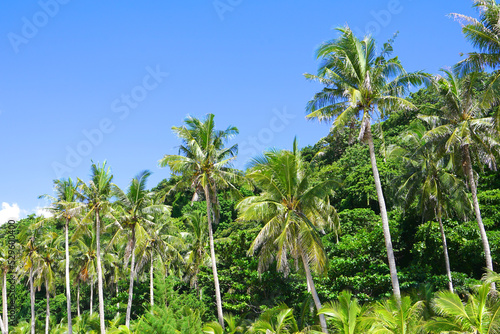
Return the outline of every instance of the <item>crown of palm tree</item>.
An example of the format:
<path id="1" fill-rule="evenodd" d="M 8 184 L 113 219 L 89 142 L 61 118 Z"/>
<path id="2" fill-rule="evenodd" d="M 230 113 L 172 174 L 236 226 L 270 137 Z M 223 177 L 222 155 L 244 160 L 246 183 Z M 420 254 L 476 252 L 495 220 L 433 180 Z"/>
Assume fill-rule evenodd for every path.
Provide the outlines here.
<path id="1" fill-rule="evenodd" d="M 259 272 L 264 271 L 273 260 L 277 260 L 277 268 L 286 274 L 289 270 L 288 265 L 288 255 L 297 260 L 304 252 L 316 271 L 320 273 L 325 269 L 327 260 L 320 238 L 320 234 L 324 228 L 329 228 L 338 222 L 335 209 L 329 205 L 329 197 L 332 193 L 332 181 L 328 180 L 315 185 L 311 184 L 310 174 L 302 159 L 295 139 L 293 152 L 272 150 L 265 153 L 262 157 L 256 158 L 252 161 L 250 171 L 247 175 L 263 192 L 258 196 L 251 196 L 244 199 L 237 206 L 240 211 L 240 220 L 256 220 L 266 223 L 251 245 L 249 252 L 251 254 L 260 249 L 259 266 Z"/>
<path id="2" fill-rule="evenodd" d="M 419 85 L 428 80 L 428 76 L 422 72 L 407 73 L 397 57 L 387 59 L 392 52 L 392 40 L 385 44 L 381 53 L 377 55 L 375 42 L 373 38 L 369 37 L 359 40 L 348 27 L 344 28 L 336 28 L 342 33 L 339 38 L 322 44 L 318 49 L 316 53 L 317 58 L 322 60 L 317 75 L 305 74 L 306 78 L 317 81 L 325 85 L 325 88 L 314 96 L 307 106 L 308 113 L 307 118 L 323 121 L 334 120 L 332 129 L 338 131 L 347 126 L 352 127 L 357 125 L 356 119 L 361 119 L 360 141 L 364 139 L 365 127 L 377 111 L 383 119 L 390 111 L 402 109 L 406 110 L 414 108 L 413 104 L 402 97 L 412 85 Z"/>

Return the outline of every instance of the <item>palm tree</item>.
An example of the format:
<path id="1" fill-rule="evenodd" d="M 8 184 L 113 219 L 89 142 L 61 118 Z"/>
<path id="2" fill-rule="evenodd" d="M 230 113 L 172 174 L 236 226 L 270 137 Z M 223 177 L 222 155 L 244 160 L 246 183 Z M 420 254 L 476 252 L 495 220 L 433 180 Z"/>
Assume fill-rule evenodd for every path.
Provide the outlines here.
<path id="1" fill-rule="evenodd" d="M 195 191 L 196 198 L 201 191 L 204 195 L 207 207 L 207 218 L 212 268 L 214 279 L 216 303 L 219 323 L 224 328 L 224 323 L 220 290 L 214 246 L 212 223 L 218 224 L 219 210 L 217 196 L 218 190 L 222 188 L 228 188 L 235 190 L 233 183 L 240 177 L 240 173 L 230 168 L 232 160 L 237 156 L 237 144 L 225 149 L 224 144 L 239 132 L 236 127 L 230 126 L 225 130 L 215 130 L 214 114 L 208 114 L 203 121 L 189 116 L 185 121 L 185 126 L 172 128 L 174 132 L 182 141 L 179 151 L 180 155 L 166 155 L 158 162 L 162 168 L 168 166 L 173 174 L 183 176 L 178 185 L 190 185 Z"/>
<path id="2" fill-rule="evenodd" d="M 412 73 L 406 73 L 398 58 L 387 59 L 393 50 L 390 42 L 385 44 L 381 54 L 377 55 L 375 41 L 369 36 L 360 41 L 348 27 L 336 29 L 342 33 L 338 39 L 324 43 L 316 50 L 317 58 L 323 59 L 317 75 L 305 74 L 306 78 L 320 82 L 326 86 L 321 92 L 317 93 L 307 106 L 308 114 L 307 118 L 322 121 L 334 120 L 332 130 L 337 131 L 358 125 L 360 129 L 358 140 L 369 145 L 370 157 L 380 211 L 393 290 L 396 299 L 400 299 L 400 290 L 388 221 L 386 206 L 376 160 L 371 125 L 374 116 L 379 113 L 382 118 L 386 117 L 392 111 L 401 109 L 406 110 L 414 109 L 413 105 L 402 97 L 407 92 L 411 85 L 420 85 L 428 76 L 420 72 Z"/>
<path id="3" fill-rule="evenodd" d="M 368 331 L 369 333 L 400 334 L 409 334 L 420 333 L 423 323 L 423 319 L 422 315 L 424 304 L 421 300 L 413 303 L 409 296 L 405 296 L 400 301 L 393 299 L 386 300 L 381 302 L 377 302 L 373 309 L 373 323 L 372 328 Z"/>
<path id="4" fill-rule="evenodd" d="M 318 273 L 323 273 L 326 267 L 327 259 L 320 237 L 319 231 L 326 227 L 333 226 L 336 216 L 336 211 L 329 205 L 329 197 L 331 193 L 332 181 L 324 181 L 312 186 L 311 178 L 312 172 L 305 164 L 297 147 L 297 140 L 293 141 L 293 151 L 281 151 L 273 150 L 265 152 L 264 156 L 254 159 L 251 163 L 250 172 L 246 175 L 263 192 L 259 195 L 247 197 L 238 203 L 237 207 L 240 211 L 239 220 L 251 221 L 252 220 L 263 221 L 265 225 L 252 243 L 248 252 L 250 256 L 259 250 L 259 260 L 258 271 L 263 272 L 275 259 L 277 263 L 277 269 L 287 274 L 289 270 L 288 256 L 292 257 L 297 264 L 301 261 L 307 280 L 307 285 L 311 292 L 317 311 L 322 308 L 311 273 L 311 268 Z M 327 327 L 324 315 L 322 313 L 319 317 L 323 332 L 327 334 Z"/>
<path id="5" fill-rule="evenodd" d="M 404 194 L 404 200 L 406 210 L 417 199 L 419 208 L 423 219 L 427 212 L 432 212 L 439 223 L 442 241 L 446 272 L 450 291 L 453 292 L 453 286 L 446 237 L 442 220 L 443 216 L 452 210 L 460 214 L 467 208 L 469 203 L 463 182 L 452 173 L 449 165 L 450 159 L 445 156 L 434 147 L 427 145 L 423 138 L 426 130 L 422 122 L 415 122 L 410 125 L 410 129 L 401 136 L 407 149 L 393 147 L 388 155 L 393 155 L 402 160 L 407 171 L 403 177 L 404 182 L 400 187 L 398 192 Z"/>
<path id="6" fill-rule="evenodd" d="M 45 334 L 49 334 L 50 318 L 50 293 L 55 292 L 56 278 L 57 273 L 55 271 L 58 261 L 59 250 L 57 248 L 60 241 L 56 232 L 48 232 L 43 235 L 43 239 L 39 250 L 40 258 L 34 271 L 36 277 L 34 284 L 39 290 L 42 285 L 44 285 L 46 294 L 46 311 Z"/>
<path id="7" fill-rule="evenodd" d="M 126 193 L 114 185 L 114 193 L 117 199 L 115 203 L 119 209 L 117 211 L 116 216 L 122 227 L 114 236 L 119 236 L 122 231 L 130 231 L 130 237 L 127 247 L 126 258 L 131 257 L 129 288 L 129 294 L 126 315 L 125 326 L 130 329 L 130 319 L 132 307 L 133 295 L 133 287 L 136 274 L 136 266 L 135 262 L 136 256 L 136 240 L 141 246 L 150 238 L 145 227 L 152 224 L 150 215 L 154 213 L 166 213 L 169 209 L 165 204 L 153 204 L 151 200 L 153 194 L 147 191 L 146 186 L 147 180 L 152 172 L 146 170 L 141 172 L 133 178 Z M 110 243 L 112 245 L 113 239 Z"/>
<path id="8" fill-rule="evenodd" d="M 368 332 L 372 321 L 367 316 L 368 310 L 368 306 L 361 306 L 356 298 L 352 298 L 352 293 L 348 291 L 342 291 L 338 297 L 338 301 L 326 304 L 322 308 L 318 313 L 326 315 L 330 320 L 337 333 L 350 334 L 359 334 Z"/>
<path id="9" fill-rule="evenodd" d="M 89 284 L 91 293 L 90 298 L 90 306 L 89 313 L 93 314 L 93 291 L 97 275 L 97 264 L 96 258 L 97 258 L 95 246 L 95 234 L 91 233 L 79 236 L 76 240 L 77 244 L 77 248 L 75 250 L 75 256 L 78 260 L 76 264 L 77 270 L 76 280 L 77 282 L 77 311 L 80 316 L 80 286 L 82 282 Z"/>
<path id="10" fill-rule="evenodd" d="M 207 231 L 206 216 L 199 212 L 192 212 L 184 215 L 187 232 L 184 237 L 186 241 L 186 247 L 189 251 L 187 252 L 185 261 L 186 265 L 186 269 L 184 275 L 184 280 L 189 282 L 191 287 L 195 287 L 198 292 L 198 274 L 201 266 L 209 263 L 210 257 L 205 250 L 208 243 L 207 236 Z"/>
<path id="11" fill-rule="evenodd" d="M 480 15 L 478 20 L 474 18 L 460 14 L 454 13 L 450 15 L 463 23 L 462 30 L 466 39 L 480 52 L 471 52 L 467 54 L 467 58 L 459 62 L 455 67 L 462 74 L 474 72 L 479 72 L 486 67 L 496 70 L 498 70 L 500 63 L 500 31 L 499 27 L 500 19 L 500 5 L 494 0 L 473 0 L 473 7 L 477 8 Z M 485 101 L 494 101 L 498 102 L 498 95 L 494 92 L 498 90 L 499 84 L 500 72 L 495 71 L 491 82 L 485 91 Z"/>
<path id="12" fill-rule="evenodd" d="M 473 162 L 487 164 L 491 168 L 495 169 L 495 158 L 493 154 L 493 149 L 499 147 L 496 137 L 493 133 L 494 127 L 492 117 L 486 117 L 486 111 L 483 107 L 481 94 L 476 93 L 476 88 L 480 83 L 481 75 L 476 72 L 459 77 L 451 71 L 443 70 L 445 76 L 438 76 L 433 82 L 433 86 L 442 99 L 443 106 L 436 115 L 422 115 L 418 117 L 435 127 L 425 134 L 423 139 L 436 143 L 443 150 L 452 155 L 452 161 L 457 170 L 463 169 L 471 191 L 473 206 L 483 245 L 487 269 L 493 272 L 493 264 L 487 235 L 483 224 L 477 196 L 477 180 L 474 175 Z"/>
<path id="13" fill-rule="evenodd" d="M 71 297 L 70 280 L 69 236 L 69 223 L 76 220 L 83 208 L 83 203 L 77 201 L 81 199 L 81 195 L 78 190 L 79 184 L 70 178 L 54 181 L 56 196 L 54 197 L 47 195 L 39 196 L 44 198 L 48 198 L 52 200 L 52 205 L 50 209 L 56 219 L 64 219 L 65 223 L 65 273 L 66 293 L 67 303 L 68 325 L 68 334 L 72 333 Z"/>
<path id="14" fill-rule="evenodd" d="M 293 333 L 298 334 L 305 332 L 299 330 L 296 319 L 293 314 L 293 309 L 287 307 L 287 306 L 283 304 L 262 313 L 257 320 L 253 323 L 249 329 L 248 333 L 275 334 Z M 217 333 L 214 331 L 209 331 L 210 328 L 206 328 L 205 333 Z"/>
<path id="15" fill-rule="evenodd" d="M 154 224 L 148 228 L 148 238 L 138 250 L 137 272 L 139 272 L 149 265 L 150 293 L 150 304 L 152 308 L 154 305 L 154 265 L 155 259 L 164 274 L 165 267 L 172 262 L 179 263 L 183 263 L 183 258 L 179 252 L 183 247 L 183 242 L 181 238 L 177 236 L 177 229 L 167 217 L 167 213 L 163 214 L 155 214 L 153 217 Z"/>
<path id="16" fill-rule="evenodd" d="M 33 223 L 26 226 L 19 232 L 19 239 L 23 249 L 22 258 L 20 262 L 20 267 L 17 271 L 21 278 L 24 274 L 28 273 L 28 279 L 30 291 L 31 313 L 31 317 L 30 330 L 31 334 L 35 334 L 36 319 L 35 316 L 35 295 L 33 279 L 34 281 L 34 269 L 36 268 L 40 258 L 38 242 L 39 234 L 39 228 L 37 228 L 39 223 L 34 216 L 27 217 L 35 220 Z"/>
<path id="17" fill-rule="evenodd" d="M 104 302 L 103 289 L 103 285 L 101 257 L 101 224 L 102 218 L 109 212 L 111 204 L 110 200 L 112 196 L 112 182 L 113 176 L 110 171 L 109 167 L 106 166 L 106 162 L 101 166 L 98 164 L 93 163 L 91 167 L 91 179 L 88 185 L 78 179 L 81 189 L 83 195 L 88 207 L 88 212 L 84 219 L 88 219 L 93 215 L 95 220 L 96 252 L 97 277 L 98 289 L 99 307 L 100 329 L 102 334 L 105 334 Z"/>
<path id="18" fill-rule="evenodd" d="M 238 321 L 235 317 L 230 314 L 225 314 L 224 318 L 227 324 L 227 328 L 225 332 L 218 322 L 212 322 L 205 324 L 202 331 L 206 334 L 223 334 L 228 333 L 226 334 L 249 333 L 245 331 L 245 327 L 241 319 Z"/>
<path id="19" fill-rule="evenodd" d="M 474 333 L 478 334 L 497 333 L 500 325 L 500 303 L 495 295 L 490 293 L 491 289 L 491 283 L 484 283 L 478 287 L 474 293 L 468 295 L 465 303 L 460 300 L 459 296 L 448 291 L 437 292 L 432 305 L 438 317 L 432 319 L 426 324 L 425 328 L 432 333 Z"/>

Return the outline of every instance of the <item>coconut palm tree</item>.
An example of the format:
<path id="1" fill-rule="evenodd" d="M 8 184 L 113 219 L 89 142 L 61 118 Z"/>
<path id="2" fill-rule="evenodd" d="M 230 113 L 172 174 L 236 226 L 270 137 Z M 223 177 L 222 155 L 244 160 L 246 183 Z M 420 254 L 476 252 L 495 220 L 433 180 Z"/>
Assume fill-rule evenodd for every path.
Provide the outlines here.
<path id="1" fill-rule="evenodd" d="M 368 306 L 361 306 L 356 298 L 352 298 L 352 293 L 348 291 L 342 291 L 338 297 L 338 301 L 326 304 L 322 308 L 318 313 L 326 315 L 329 319 L 337 333 L 350 334 L 356 334 L 367 333 L 371 325 L 372 320 L 367 317 L 368 313 Z"/>
<path id="2" fill-rule="evenodd" d="M 41 198 L 49 198 L 52 202 L 52 206 L 48 209 L 54 214 L 54 218 L 59 219 L 63 219 L 65 222 L 65 275 L 68 322 L 68 334 L 72 334 L 71 294 L 70 283 L 70 276 L 69 237 L 69 226 L 70 222 L 75 223 L 77 219 L 82 212 L 83 204 L 81 201 L 82 197 L 78 190 L 79 186 L 78 182 L 74 182 L 70 177 L 69 179 L 54 180 L 54 190 L 57 196 L 42 195 Z"/>
<path id="3" fill-rule="evenodd" d="M 88 225 L 89 224 L 79 223 L 71 240 L 76 244 L 71 249 L 75 259 L 75 266 L 76 270 L 75 275 L 75 281 L 77 285 L 77 315 L 80 316 L 80 296 L 81 284 L 85 283 L 90 285 L 90 308 L 89 313 L 93 314 L 93 295 L 94 287 L 97 277 L 96 248 L 95 235 Z"/>
<path id="4" fill-rule="evenodd" d="M 399 147 L 390 147 L 389 155 L 401 160 L 405 166 L 406 172 L 403 176 L 403 182 L 399 189 L 398 193 L 403 194 L 405 209 L 409 208 L 416 200 L 423 219 L 430 211 L 439 223 L 443 248 L 443 252 L 449 289 L 453 292 L 453 286 L 446 238 L 442 218 L 453 211 L 459 214 L 463 214 L 471 206 L 465 191 L 465 184 L 454 175 L 449 157 L 445 156 L 438 150 L 425 142 L 423 138 L 426 132 L 424 124 L 420 122 L 415 122 L 410 125 L 410 129 L 401 136 L 406 149 Z"/>
<path id="5" fill-rule="evenodd" d="M 210 257 L 206 251 L 206 247 L 208 243 L 207 236 L 207 231 L 206 216 L 199 212 L 192 212 L 184 215 L 186 228 L 188 232 L 183 236 L 186 242 L 186 248 L 188 251 L 185 256 L 186 269 L 184 275 L 184 280 L 189 282 L 191 287 L 195 287 L 198 292 L 198 275 L 200 267 L 209 263 Z"/>
<path id="6" fill-rule="evenodd" d="M 467 295 L 466 302 L 462 302 L 459 296 L 448 291 L 444 291 L 438 292 L 433 300 L 432 307 L 438 316 L 428 321 L 425 327 L 430 333 L 464 333 L 487 334 L 497 333 L 500 326 L 500 303 L 497 296 L 491 293 L 491 283 L 486 282 L 476 288 L 476 291 Z"/>
<path id="7" fill-rule="evenodd" d="M 46 296 L 46 311 L 45 334 L 49 334 L 50 320 L 50 294 L 55 292 L 57 276 L 57 268 L 59 259 L 58 258 L 61 252 L 59 251 L 58 247 L 61 241 L 56 232 L 47 232 L 42 237 L 42 241 L 38 252 L 40 256 L 40 258 L 34 271 L 35 279 L 34 284 L 39 290 L 42 285 L 44 285 Z"/>
<path id="8" fill-rule="evenodd" d="M 35 312 L 35 303 L 34 278 L 34 269 L 37 267 L 40 260 L 39 247 L 39 223 L 38 219 L 32 215 L 27 218 L 34 220 L 34 222 L 25 226 L 19 233 L 19 240 L 22 246 L 22 257 L 19 265 L 21 266 L 16 270 L 19 276 L 22 277 L 26 274 L 28 274 L 28 279 L 30 291 L 31 315 L 30 330 L 31 334 L 35 334 L 36 321 Z"/>
<path id="9" fill-rule="evenodd" d="M 476 91 L 476 87 L 481 84 L 481 74 L 474 72 L 460 77 L 448 70 L 443 70 L 444 76 L 437 76 L 433 82 L 433 87 L 442 99 L 443 107 L 434 115 L 419 115 L 421 119 L 434 127 L 424 135 L 423 140 L 432 142 L 446 152 L 452 154 L 452 161 L 457 171 L 462 170 L 470 188 L 472 196 L 472 201 L 476 219 L 482 240 L 487 269 L 493 272 L 493 265 L 489 243 L 481 215 L 477 194 L 477 181 L 473 169 L 473 163 L 482 165 L 487 164 L 491 169 L 496 169 L 494 151 L 499 145 L 494 130 L 493 118 L 487 116 L 487 111 L 484 107 L 482 95 Z"/>
<path id="10" fill-rule="evenodd" d="M 479 72 L 486 68 L 498 70 L 500 63 L 500 31 L 499 27 L 500 19 L 500 5 L 494 0 L 473 0 L 473 7 L 477 8 L 479 15 L 479 19 L 456 13 L 450 15 L 462 23 L 462 31 L 466 39 L 479 51 L 467 53 L 467 58 L 459 62 L 455 67 L 462 74 L 474 72 Z M 495 71 L 491 81 L 485 91 L 484 100 L 489 101 L 493 100 L 498 102 L 498 94 L 495 93 L 499 87 L 500 72 Z"/>
<path id="11" fill-rule="evenodd" d="M 348 27 L 336 29 L 342 34 L 339 38 L 322 44 L 316 51 L 317 58 L 322 60 L 317 75 L 305 74 L 307 79 L 318 81 L 326 86 L 321 92 L 317 93 L 307 105 L 308 119 L 317 119 L 321 121 L 333 121 L 332 130 L 335 132 L 358 125 L 360 129 L 358 139 L 369 146 L 370 158 L 380 211 L 393 290 L 396 299 L 400 299 L 400 290 L 388 221 L 386 206 L 377 165 L 371 127 L 374 118 L 378 113 L 382 119 L 395 110 L 407 110 L 414 109 L 414 105 L 402 97 L 412 85 L 418 85 L 424 82 L 428 76 L 420 72 L 412 73 L 406 72 L 397 57 L 388 59 L 393 50 L 390 42 L 385 44 L 381 53 L 377 55 L 375 42 L 373 38 L 369 37 L 359 40 Z"/>
<path id="12" fill-rule="evenodd" d="M 163 274 L 165 273 L 165 269 L 168 264 L 173 262 L 179 265 L 183 264 L 183 259 L 180 253 L 184 246 L 182 239 L 178 234 L 177 229 L 168 218 L 168 214 L 154 214 L 152 221 L 154 224 L 147 228 L 148 238 L 138 250 L 137 272 L 140 272 L 149 265 L 150 293 L 150 306 L 154 307 L 154 262 L 156 261 Z"/>
<path id="13" fill-rule="evenodd" d="M 293 309 L 287 307 L 287 306 L 283 304 L 262 313 L 259 317 L 250 327 L 248 333 L 275 334 L 282 334 L 289 333 L 300 334 L 305 332 L 299 330 L 296 319 L 293 314 Z M 204 333 L 217 333 L 214 331 L 210 331 L 209 327 L 204 329 Z"/>
<path id="14" fill-rule="evenodd" d="M 109 167 L 106 166 L 106 161 L 101 165 L 93 163 L 91 167 L 91 179 L 87 185 L 79 179 L 78 180 L 88 211 L 83 220 L 89 220 L 93 216 L 95 224 L 96 250 L 97 281 L 98 285 L 99 310 L 100 326 L 101 333 L 105 334 L 106 330 L 105 326 L 104 309 L 103 280 L 101 257 L 101 226 L 102 218 L 111 211 L 112 183 L 113 176 L 110 171 Z"/>
<path id="15" fill-rule="evenodd" d="M 158 162 L 162 168 L 168 166 L 173 174 L 182 176 L 181 181 L 172 189 L 176 189 L 182 185 L 190 185 L 195 191 L 194 200 L 202 193 L 205 197 L 207 208 L 207 216 L 210 250 L 214 280 L 218 319 L 221 326 L 224 327 L 222 303 L 215 255 L 212 224 L 217 225 L 219 217 L 219 206 L 217 196 L 218 190 L 224 188 L 236 190 L 233 183 L 241 176 L 239 172 L 231 168 L 231 163 L 237 153 L 237 144 L 227 148 L 223 145 L 239 132 L 236 127 L 230 126 L 224 130 L 215 130 L 214 114 L 208 114 L 204 121 L 191 117 L 186 118 L 184 127 L 172 127 L 174 132 L 182 141 L 179 151 L 180 155 L 166 155 Z"/>
<path id="16" fill-rule="evenodd" d="M 239 220 L 251 221 L 252 220 L 263 221 L 264 226 L 252 243 L 248 252 L 251 256 L 258 251 L 259 255 L 258 271 L 262 272 L 276 259 L 277 269 L 286 275 L 289 271 L 289 255 L 297 264 L 301 263 L 307 278 L 307 285 L 311 292 L 317 311 L 322 308 L 314 283 L 311 270 L 321 274 L 326 269 L 327 259 L 321 240 L 319 232 L 328 227 L 333 226 L 337 216 L 336 211 L 329 205 L 329 196 L 332 192 L 333 181 L 323 181 L 313 186 L 311 177 L 312 172 L 306 165 L 294 140 L 293 151 L 284 151 L 273 150 L 265 152 L 263 156 L 253 159 L 247 177 L 255 183 L 258 188 L 263 191 L 260 195 L 247 197 L 238 203 L 239 215 Z M 319 317 L 323 332 L 327 333 L 327 327 L 324 315 L 322 313 Z"/>
<path id="17" fill-rule="evenodd" d="M 400 334 L 412 334 L 421 333 L 422 327 L 424 323 L 422 315 L 424 304 L 421 300 L 413 303 L 409 296 L 404 296 L 400 301 L 393 299 L 386 300 L 381 302 L 377 302 L 373 308 L 373 323 L 372 328 L 368 331 L 369 333 Z"/>
<path id="18" fill-rule="evenodd" d="M 114 193 L 117 199 L 115 203 L 117 207 L 116 216 L 122 228 L 118 230 L 111 242 L 124 231 L 130 232 L 130 237 L 127 245 L 126 258 L 128 263 L 128 256 L 132 257 L 131 258 L 129 288 L 129 294 L 125 322 L 125 327 L 130 328 L 130 321 L 133 297 L 133 287 L 136 274 L 136 242 L 140 249 L 150 238 L 146 230 L 146 225 L 153 225 L 152 218 L 152 213 L 165 213 L 170 210 L 165 204 L 155 204 L 151 201 L 153 194 L 146 189 L 147 180 L 152 172 L 146 170 L 141 172 L 133 178 L 126 193 L 116 186 L 114 186 Z"/>

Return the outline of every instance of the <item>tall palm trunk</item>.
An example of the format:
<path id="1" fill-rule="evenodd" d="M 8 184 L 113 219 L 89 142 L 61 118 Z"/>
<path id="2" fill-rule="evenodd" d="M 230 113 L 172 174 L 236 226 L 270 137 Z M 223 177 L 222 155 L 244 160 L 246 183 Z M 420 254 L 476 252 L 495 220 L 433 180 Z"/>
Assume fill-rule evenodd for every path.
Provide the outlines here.
<path id="1" fill-rule="evenodd" d="M 80 314 L 80 282 L 78 282 L 77 291 L 77 315 L 79 318 Z"/>
<path id="2" fill-rule="evenodd" d="M 154 271 L 153 262 L 153 255 L 151 256 L 150 271 L 150 303 L 152 308 L 154 305 L 154 295 L 153 282 L 154 274 L 153 269 Z"/>
<path id="3" fill-rule="evenodd" d="M 33 283 L 33 262 L 30 268 L 29 278 L 30 290 L 31 310 L 31 334 L 35 334 L 35 295 Z"/>
<path id="4" fill-rule="evenodd" d="M 102 272 L 101 259 L 101 255 L 100 232 L 100 222 L 99 209 L 96 209 L 96 253 L 97 265 L 98 287 L 99 308 L 100 328 L 101 334 L 105 334 L 105 327 L 104 308 L 103 285 Z"/>
<path id="5" fill-rule="evenodd" d="M 3 273 L 2 297 L 3 311 L 3 327 L 2 332 L 8 333 L 8 313 L 7 302 L 8 304 L 7 297 L 7 269 L 5 269 Z"/>
<path id="6" fill-rule="evenodd" d="M 378 169 L 375 154 L 375 152 L 371 130 L 371 126 L 369 120 L 365 125 L 365 137 L 369 147 L 371 165 L 376 188 L 382 222 L 384 236 L 387 253 L 389 267 L 393 291 L 394 296 L 399 303 L 401 297 L 396 265 L 391 238 L 387 213 L 385 201 L 383 193 Z"/>
<path id="7" fill-rule="evenodd" d="M 452 293 L 454 292 L 452 280 L 451 273 L 449 258 L 446 238 L 442 221 L 442 220 L 441 208 L 438 202 L 437 216 L 440 228 L 441 235 L 443 247 L 443 252 L 444 254 L 446 271 L 448 279 L 448 284 L 449 288 Z"/>
<path id="8" fill-rule="evenodd" d="M 471 191 L 473 202 L 473 206 L 483 245 L 483 249 L 485 254 L 486 266 L 487 270 L 493 271 L 493 266 L 490 248 L 487 236 L 484 225 L 482 219 L 479 205 L 477 195 L 477 189 L 472 168 L 472 166 L 469 149 L 469 145 L 464 145 L 463 150 L 465 161 L 465 167 L 469 184 Z M 491 288 L 493 291 L 496 288 L 494 283 L 492 283 Z"/>
<path id="9" fill-rule="evenodd" d="M 304 268 L 306 275 L 308 287 L 310 288 L 311 292 L 317 311 L 319 311 L 320 310 L 322 306 L 319 297 L 315 288 L 315 285 L 310 271 L 308 259 L 307 258 L 303 251 L 302 250 L 301 255 L 302 259 Z M 322 330 L 323 333 L 328 333 L 325 317 L 323 314 L 320 314 L 319 317 Z"/>
<path id="10" fill-rule="evenodd" d="M 45 282 L 46 296 L 46 317 L 45 330 L 45 334 L 49 334 L 50 318 L 50 296 L 47 281 Z"/>
<path id="11" fill-rule="evenodd" d="M 130 322 L 131 312 L 133 297 L 133 290 L 135 274 L 135 226 L 133 226 L 132 229 L 132 237 L 131 244 L 132 242 L 131 251 L 131 266 L 130 273 L 129 292 L 126 316 L 125 326 L 130 329 Z"/>
<path id="12" fill-rule="evenodd" d="M 93 290 L 94 284 L 91 280 L 90 287 L 90 315 L 94 314 L 93 313 Z"/>
<path id="13" fill-rule="evenodd" d="M 71 302 L 70 278 L 69 273 L 70 275 L 69 266 L 69 240 L 68 236 L 69 218 L 66 218 L 65 231 L 65 256 L 66 260 L 65 269 L 66 288 L 67 306 L 68 328 L 68 334 L 72 334 L 72 325 Z"/>
<path id="14" fill-rule="evenodd" d="M 224 322 L 222 308 L 222 303 L 221 299 L 219 281 L 217 272 L 216 259 L 215 255 L 213 233 L 212 229 L 211 202 L 210 192 L 208 186 L 207 184 L 204 188 L 207 206 L 207 215 L 209 238 L 212 267 L 212 269 L 214 278 L 215 292 L 217 311 L 219 323 L 224 329 Z"/>

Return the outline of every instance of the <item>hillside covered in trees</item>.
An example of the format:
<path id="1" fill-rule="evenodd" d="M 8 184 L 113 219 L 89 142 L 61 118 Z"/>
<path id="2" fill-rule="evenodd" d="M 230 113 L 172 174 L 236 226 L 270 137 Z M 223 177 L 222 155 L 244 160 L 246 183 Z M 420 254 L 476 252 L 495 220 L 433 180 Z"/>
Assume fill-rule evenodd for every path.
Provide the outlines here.
<path id="1" fill-rule="evenodd" d="M 464 36 L 478 49 L 460 63 L 436 76 L 421 72 L 407 73 L 392 49 L 392 40 L 380 46 L 370 37 L 355 36 L 348 27 L 338 28 L 338 37 L 321 45 L 317 51 L 319 72 L 305 77 L 324 86 L 306 105 L 306 118 L 331 124 L 331 131 L 315 145 L 303 147 L 290 133 L 291 150 L 269 149 L 253 159 L 245 171 L 231 168 L 239 147 L 227 143 L 238 135 L 237 125 L 219 130 L 213 113 L 202 119 L 190 117 L 171 129 L 181 141 L 178 154 L 158 157 L 158 163 L 173 174 L 156 185 L 147 182 L 151 172 L 141 170 L 124 190 L 113 184 L 113 172 L 106 162 L 91 164 L 90 178 L 54 180 L 55 194 L 43 195 L 52 202 L 50 218 L 33 216 L 1 226 L 3 237 L 0 249 L 3 288 L 1 333 L 420 333 L 500 333 L 500 305 L 497 288 L 500 251 L 500 177 L 497 170 L 499 155 L 498 66 L 500 61 L 499 5 L 492 1 L 475 1 L 480 16 L 463 27 Z"/>

